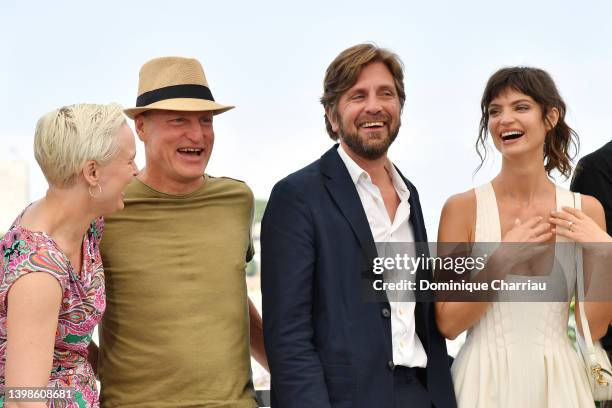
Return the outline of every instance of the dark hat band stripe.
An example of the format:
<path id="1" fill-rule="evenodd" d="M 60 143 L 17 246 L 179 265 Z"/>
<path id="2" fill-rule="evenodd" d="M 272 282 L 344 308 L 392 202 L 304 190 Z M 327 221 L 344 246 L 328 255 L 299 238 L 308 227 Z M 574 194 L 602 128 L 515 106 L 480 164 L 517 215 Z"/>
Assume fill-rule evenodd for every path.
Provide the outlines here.
<path id="1" fill-rule="evenodd" d="M 214 101 L 211 91 L 208 87 L 201 85 L 175 85 L 161 88 L 146 92 L 137 97 L 136 103 L 136 107 L 143 107 L 163 100 L 179 98 L 193 98 Z"/>

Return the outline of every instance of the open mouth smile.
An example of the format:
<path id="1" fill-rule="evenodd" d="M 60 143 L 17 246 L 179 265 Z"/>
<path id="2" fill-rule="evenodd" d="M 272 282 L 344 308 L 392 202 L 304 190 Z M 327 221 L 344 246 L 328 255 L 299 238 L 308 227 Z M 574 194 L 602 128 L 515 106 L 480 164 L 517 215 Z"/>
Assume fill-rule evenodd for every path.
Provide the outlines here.
<path id="1" fill-rule="evenodd" d="M 511 130 L 513 131 L 509 131 L 503 132 L 501 133 L 501 137 L 502 141 L 508 141 L 517 139 L 523 136 L 524 132 L 517 130 Z"/>
<path id="2" fill-rule="evenodd" d="M 191 156 L 201 156 L 204 150 L 205 149 L 199 148 L 180 148 L 176 150 L 178 153 Z"/>
<path id="3" fill-rule="evenodd" d="M 360 128 L 369 129 L 377 129 L 381 128 L 385 126 L 385 122 L 381 121 L 371 121 L 367 122 L 364 122 L 359 125 Z"/>

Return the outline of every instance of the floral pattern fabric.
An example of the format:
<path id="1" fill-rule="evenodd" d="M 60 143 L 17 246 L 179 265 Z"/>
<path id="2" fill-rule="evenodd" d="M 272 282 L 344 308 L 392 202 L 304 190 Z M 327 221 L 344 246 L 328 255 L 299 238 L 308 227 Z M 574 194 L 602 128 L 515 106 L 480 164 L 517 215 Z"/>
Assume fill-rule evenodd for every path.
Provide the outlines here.
<path id="1" fill-rule="evenodd" d="M 56 332 L 52 367 L 48 387 L 69 387 L 75 390 L 74 400 L 49 400 L 48 407 L 84 408 L 99 407 L 97 386 L 95 376 L 91 366 L 87 360 L 88 346 L 91 341 L 94 328 L 101 318 L 106 306 L 103 268 L 99 251 L 99 244 L 103 233 L 104 223 L 102 218 L 93 220 L 82 243 L 82 271 L 75 271 L 66 256 L 51 237 L 43 232 L 31 231 L 20 226 L 20 216 L 0 241 L 0 393 L 4 394 L 4 380 L 6 353 L 7 325 L 7 294 L 13 283 L 26 274 L 34 272 L 48 273 L 57 279 L 61 287 L 62 296 Z"/>

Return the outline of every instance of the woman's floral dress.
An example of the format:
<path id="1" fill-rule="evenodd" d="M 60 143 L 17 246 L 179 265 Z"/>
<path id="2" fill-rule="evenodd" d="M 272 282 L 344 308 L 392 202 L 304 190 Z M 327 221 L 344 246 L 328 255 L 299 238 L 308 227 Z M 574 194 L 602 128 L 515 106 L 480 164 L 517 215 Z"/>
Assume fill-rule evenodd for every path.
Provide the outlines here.
<path id="1" fill-rule="evenodd" d="M 87 359 L 88 349 L 94 328 L 101 318 L 106 306 L 105 296 L 104 275 L 99 249 L 104 223 L 102 218 L 92 221 L 83 242 L 82 270 L 77 272 L 73 269 L 68 259 L 50 236 L 43 232 L 31 231 L 20 226 L 21 215 L 0 240 L 0 394 L 4 396 L 4 386 L 7 332 L 7 295 L 13 283 L 22 276 L 29 273 L 47 273 L 56 278 L 61 287 L 62 297 L 56 332 L 52 367 L 48 387 L 68 387 L 76 391 L 70 400 L 49 400 L 46 404 L 50 407 L 82 408 L 99 407 L 96 379 L 92 368 Z M 3 406 L 3 396 L 0 400 L 0 406 Z"/>

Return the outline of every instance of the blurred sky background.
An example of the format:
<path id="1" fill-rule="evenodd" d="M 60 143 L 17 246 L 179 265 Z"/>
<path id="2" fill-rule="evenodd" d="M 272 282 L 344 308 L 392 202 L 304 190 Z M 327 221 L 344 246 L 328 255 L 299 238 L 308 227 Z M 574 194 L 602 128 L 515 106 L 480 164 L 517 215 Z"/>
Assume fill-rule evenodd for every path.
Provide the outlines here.
<path id="1" fill-rule="evenodd" d="M 389 156 L 419 189 L 431 240 L 435 239 L 440 209 L 448 196 L 488 180 L 495 175 L 500 161 L 497 153 L 475 177 L 471 176 L 478 162 L 473 146 L 477 135 L 480 95 L 489 76 L 501 66 L 526 65 L 541 67 L 551 73 L 568 105 L 568 123 L 581 135 L 581 156 L 612 140 L 612 3 L 605 1 L 418 1 L 349 2 L 345 1 L 270 2 L 202 1 L 29 1 L 1 0 L 0 5 L 0 160 L 23 159 L 30 163 L 30 200 L 43 196 L 47 185 L 33 158 L 32 141 L 37 118 L 58 106 L 80 102 L 105 103 L 116 101 L 129 108 L 135 102 L 139 67 L 150 58 L 168 55 L 195 57 L 203 63 L 215 100 L 238 107 L 215 118 L 216 142 L 207 173 L 245 180 L 259 198 L 266 199 L 275 182 L 319 157 L 332 143 L 325 131 L 322 108 L 319 102 L 325 68 L 341 50 L 360 42 L 372 42 L 395 51 L 405 63 L 407 97 L 400 134 Z M 144 165 L 142 147 L 136 161 Z"/>

